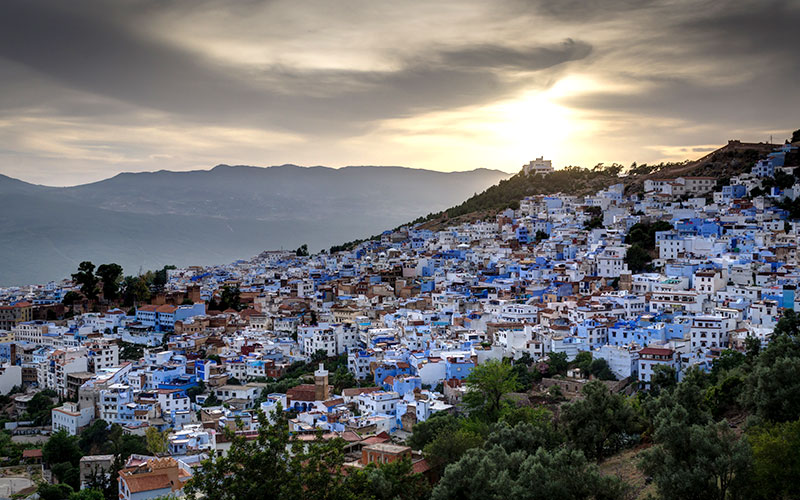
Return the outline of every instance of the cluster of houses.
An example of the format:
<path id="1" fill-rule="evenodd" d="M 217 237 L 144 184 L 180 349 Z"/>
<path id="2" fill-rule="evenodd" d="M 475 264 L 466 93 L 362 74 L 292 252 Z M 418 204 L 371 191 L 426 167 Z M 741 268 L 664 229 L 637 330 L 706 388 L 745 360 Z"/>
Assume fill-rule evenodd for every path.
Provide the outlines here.
<path id="1" fill-rule="evenodd" d="M 69 281 L 0 290 L 0 392 L 26 388 L 13 396 L 22 414 L 33 390 L 51 389 L 70 401 L 52 411 L 52 428 L 75 434 L 96 419 L 121 425 L 125 432 L 143 434 L 150 426 L 168 432 L 168 452 L 156 457 L 132 456 L 119 478 L 120 498 L 150 498 L 179 490 L 199 460 L 213 450 L 223 454 L 230 444 L 225 429 L 252 437 L 260 425 L 258 409 L 270 421 L 278 409 L 290 413 L 290 429 L 296 439 L 312 439 L 316 433 L 344 438 L 352 467 L 410 456 L 419 472 L 428 467 L 420 455 L 401 443 L 417 423 L 459 406 L 468 376 L 478 364 L 494 359 L 546 361 L 553 353 L 564 353 L 569 361 L 585 350 L 605 361 L 622 386 L 646 387 L 657 365 L 669 365 L 680 378 L 690 366 L 708 370 L 724 349 L 743 349 L 748 337 L 766 344 L 784 309 L 799 311 L 797 245 L 800 223 L 775 206 L 782 198 L 796 199 L 800 186 L 749 196 L 776 169 L 795 175 L 783 159 L 794 150 L 788 144 L 753 166 L 753 171 L 718 189 L 716 179 L 689 177 L 646 181 L 644 194 L 626 195 L 621 183 L 584 197 L 556 193 L 522 199 L 518 210 L 506 210 L 494 217 L 440 230 L 406 226 L 339 253 L 298 257 L 294 252 L 272 251 L 228 265 L 171 269 L 164 289 L 133 311 L 80 312 L 67 321 L 50 318 L 65 294 L 76 287 Z M 656 232 L 651 271 L 635 273 L 628 269 L 626 236 L 635 224 L 668 221 L 673 229 Z M 314 371 L 285 392 L 269 393 L 266 386 L 300 363 L 313 364 Z M 239 289 L 242 308 L 218 311 L 206 307 L 226 287 Z M 524 168 L 543 175 L 552 165 L 540 158 Z M 331 374 L 319 360 L 339 358 L 341 367 Z M 597 212 L 599 206 L 604 227 L 585 229 Z M 132 346 L 141 348 L 141 356 L 122 356 Z M 102 468 L 104 458 L 84 457 L 86 461 Z"/>

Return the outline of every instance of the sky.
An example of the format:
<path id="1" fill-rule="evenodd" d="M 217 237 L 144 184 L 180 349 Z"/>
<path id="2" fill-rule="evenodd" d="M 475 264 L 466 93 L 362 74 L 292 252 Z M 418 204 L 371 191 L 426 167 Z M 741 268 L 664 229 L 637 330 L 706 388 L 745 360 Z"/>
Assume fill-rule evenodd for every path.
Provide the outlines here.
<path id="1" fill-rule="evenodd" d="M 124 171 L 208 169 L 220 163 L 255 165 L 397 165 L 446 171 L 490 168 L 513 172 L 539 155 L 553 160 L 555 166 L 664 161 L 696 158 L 732 139 L 781 142 L 800 126 L 800 1 L 794 0 L 593 0 L 402 1 L 158 0 L 4 0 L 0 5 L 0 173 L 35 183 L 62 186 L 97 181 Z"/>

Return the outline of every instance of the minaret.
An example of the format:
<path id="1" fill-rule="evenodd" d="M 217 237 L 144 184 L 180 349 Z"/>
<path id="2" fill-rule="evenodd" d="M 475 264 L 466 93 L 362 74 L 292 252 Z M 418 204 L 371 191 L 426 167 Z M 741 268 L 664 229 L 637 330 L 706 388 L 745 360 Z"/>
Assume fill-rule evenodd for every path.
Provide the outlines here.
<path id="1" fill-rule="evenodd" d="M 315 401 L 323 401 L 328 399 L 329 397 L 328 371 L 324 367 L 324 363 L 319 363 L 319 369 L 314 373 L 315 377 Z"/>

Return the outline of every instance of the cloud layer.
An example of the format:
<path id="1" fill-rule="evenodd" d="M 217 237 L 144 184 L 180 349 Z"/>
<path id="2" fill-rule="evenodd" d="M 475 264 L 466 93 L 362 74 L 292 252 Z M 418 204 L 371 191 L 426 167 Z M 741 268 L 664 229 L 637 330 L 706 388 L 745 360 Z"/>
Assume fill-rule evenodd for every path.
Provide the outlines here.
<path id="1" fill-rule="evenodd" d="M 800 106 L 794 105 L 800 73 L 799 3 L 788 0 L 714 2 L 706 1 L 611 0 L 587 3 L 576 0 L 506 0 L 495 2 L 330 2 L 248 1 L 244 2 L 125 0 L 119 2 L 10 0 L 0 6 L 0 172 L 34 182 L 62 185 L 100 179 L 122 171 L 207 168 L 216 163 L 394 164 L 449 170 L 484 167 L 514 170 L 530 157 L 546 154 L 561 164 L 591 164 L 601 161 L 650 161 L 709 147 L 733 136 L 751 141 L 800 127 Z"/>

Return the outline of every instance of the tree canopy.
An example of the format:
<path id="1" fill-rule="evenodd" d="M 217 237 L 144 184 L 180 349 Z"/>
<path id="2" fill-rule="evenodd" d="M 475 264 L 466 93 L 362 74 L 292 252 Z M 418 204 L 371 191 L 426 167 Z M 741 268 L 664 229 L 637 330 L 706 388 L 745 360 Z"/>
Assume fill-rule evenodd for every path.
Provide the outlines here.
<path id="1" fill-rule="evenodd" d="M 467 390 L 463 398 L 465 406 L 473 413 L 492 422 L 496 421 L 500 415 L 502 397 L 506 394 L 515 391 L 518 386 L 515 373 L 510 363 L 496 360 L 489 360 L 476 366 L 465 379 Z"/>

